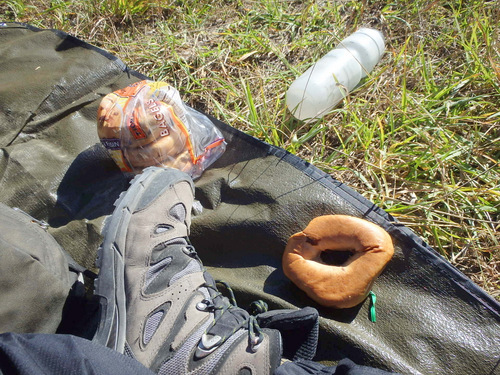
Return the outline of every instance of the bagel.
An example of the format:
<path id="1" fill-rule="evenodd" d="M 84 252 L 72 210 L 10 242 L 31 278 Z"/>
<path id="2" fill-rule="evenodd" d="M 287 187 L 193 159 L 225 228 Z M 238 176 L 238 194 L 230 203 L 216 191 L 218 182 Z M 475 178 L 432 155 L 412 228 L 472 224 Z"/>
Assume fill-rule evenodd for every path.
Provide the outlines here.
<path id="1" fill-rule="evenodd" d="M 133 169 L 141 169 L 150 166 L 155 166 L 162 164 L 169 165 L 175 161 L 184 151 L 186 147 L 186 137 L 181 131 L 171 132 L 171 133 L 145 145 L 134 147 L 134 143 L 129 146 L 122 146 L 124 156 Z"/>
<path id="2" fill-rule="evenodd" d="M 171 100 L 165 102 L 151 98 L 144 101 L 134 97 L 130 98 L 121 97 L 114 92 L 107 95 L 102 99 L 97 112 L 98 118 L 98 135 L 100 139 L 120 139 L 125 146 L 139 147 L 154 142 L 158 139 L 170 133 L 172 128 L 183 126 L 186 122 L 186 114 L 185 110 Z"/>
<path id="3" fill-rule="evenodd" d="M 178 157 L 176 157 L 172 162 L 170 166 L 170 167 L 178 169 L 184 172 L 188 173 L 195 167 L 190 154 L 189 151 L 185 151 L 176 156 Z"/>
<path id="4" fill-rule="evenodd" d="M 157 165 L 170 166 L 174 165 L 184 168 L 188 163 L 191 167 L 194 163 L 193 156 L 185 150 L 192 150 L 192 145 L 188 142 L 189 131 L 186 127 L 186 111 L 179 94 L 174 88 L 163 82 L 156 82 L 145 80 L 133 84 L 127 87 L 108 94 L 101 100 L 97 113 L 97 129 L 99 138 L 120 168 L 124 171 L 140 171 L 145 167 Z"/>
<path id="5" fill-rule="evenodd" d="M 356 306 L 367 297 L 375 280 L 381 273 L 394 254 L 394 249 L 391 237 L 386 231 L 374 223 L 355 217 L 344 215 L 325 215 L 313 219 L 304 230 L 293 235 L 288 240 L 282 259 L 283 270 L 286 276 L 312 299 L 321 305 L 336 308 L 348 308 Z M 351 254 L 347 260 L 342 260 L 340 264 L 329 264 L 324 260 L 326 253 L 339 254 L 346 251 Z"/>
<path id="6" fill-rule="evenodd" d="M 144 91 L 144 96 L 131 98 L 127 106 L 126 115 L 124 125 L 130 131 L 123 134 L 123 140 L 125 147 L 132 146 L 142 146 L 154 142 L 171 133 L 180 131 L 180 129 L 185 127 L 187 122 L 185 109 L 178 93 L 173 87 L 161 82 L 144 81 L 144 86 L 150 91 Z"/>
<path id="7" fill-rule="evenodd" d="M 121 130 L 123 115 L 123 107 L 124 101 L 118 96 L 113 93 L 106 95 L 101 101 L 97 113 L 97 128 L 99 139 L 120 139 L 121 135 Z"/>

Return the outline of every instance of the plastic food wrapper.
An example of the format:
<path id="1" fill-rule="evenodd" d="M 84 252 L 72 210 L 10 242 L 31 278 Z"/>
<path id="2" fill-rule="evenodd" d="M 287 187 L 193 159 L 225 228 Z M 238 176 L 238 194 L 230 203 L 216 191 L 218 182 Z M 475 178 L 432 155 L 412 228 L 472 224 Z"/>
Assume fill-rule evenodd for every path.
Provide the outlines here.
<path id="1" fill-rule="evenodd" d="M 226 148 L 226 143 L 221 133 L 208 117 L 196 111 L 183 103 L 177 90 L 165 82 L 143 80 L 109 94 L 102 99 L 98 111 L 98 134 L 101 142 L 122 171 L 127 172 L 139 173 L 145 168 L 151 166 L 162 166 L 176 168 L 190 174 L 193 179 L 199 177 L 207 167 L 220 157 Z"/>

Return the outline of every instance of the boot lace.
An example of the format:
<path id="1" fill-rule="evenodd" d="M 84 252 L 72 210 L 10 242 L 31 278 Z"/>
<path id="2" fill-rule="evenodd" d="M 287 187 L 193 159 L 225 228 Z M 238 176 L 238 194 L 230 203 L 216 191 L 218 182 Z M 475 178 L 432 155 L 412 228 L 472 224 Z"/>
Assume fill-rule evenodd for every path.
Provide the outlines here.
<path id="1" fill-rule="evenodd" d="M 207 327 L 199 345 L 203 350 L 203 352 L 208 354 L 224 343 L 225 341 L 242 328 L 247 330 L 248 334 L 248 343 L 250 348 L 253 352 L 257 351 L 264 339 L 263 332 L 258 323 L 254 315 L 262 312 L 267 311 L 267 304 L 261 300 L 252 302 L 248 311 L 238 307 L 232 288 L 226 282 L 219 280 L 214 280 L 209 273 L 205 271 L 205 278 L 206 282 L 203 286 L 208 289 L 210 298 L 206 298 L 197 304 L 197 309 L 201 311 L 209 311 L 214 313 L 214 318 L 211 324 Z M 193 246 L 187 245 L 183 250 L 187 255 L 197 258 L 197 253 Z M 217 287 L 217 283 L 223 285 L 229 295 L 228 297 L 224 296 Z"/>

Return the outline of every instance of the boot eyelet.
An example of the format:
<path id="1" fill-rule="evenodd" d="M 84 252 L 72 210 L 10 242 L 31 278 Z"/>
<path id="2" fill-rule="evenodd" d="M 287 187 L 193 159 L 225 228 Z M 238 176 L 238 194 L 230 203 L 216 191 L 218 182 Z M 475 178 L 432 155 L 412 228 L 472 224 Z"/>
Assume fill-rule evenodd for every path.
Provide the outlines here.
<path id="1" fill-rule="evenodd" d="M 209 310 L 212 309 L 213 305 L 213 304 L 210 300 L 204 299 L 203 300 L 197 303 L 196 306 L 197 309 L 204 312 Z"/>
<path id="2" fill-rule="evenodd" d="M 254 353 L 256 353 L 261 345 L 263 341 L 264 340 L 260 340 L 257 338 L 256 337 L 255 341 L 250 344 L 250 350 Z"/>
<path id="3" fill-rule="evenodd" d="M 185 252 L 183 253 L 189 256 L 195 256 L 197 254 L 193 246 L 189 245 L 182 247 L 182 251 Z"/>

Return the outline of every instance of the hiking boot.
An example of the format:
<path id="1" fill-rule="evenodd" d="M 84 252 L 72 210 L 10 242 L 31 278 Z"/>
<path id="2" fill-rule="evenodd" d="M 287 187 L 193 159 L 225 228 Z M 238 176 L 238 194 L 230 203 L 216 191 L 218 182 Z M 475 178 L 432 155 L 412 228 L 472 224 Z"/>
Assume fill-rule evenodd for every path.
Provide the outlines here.
<path id="1" fill-rule="evenodd" d="M 97 265 L 101 269 L 96 284 L 96 294 L 102 297 L 100 323 L 94 340 L 134 358 L 153 371 L 162 374 L 271 374 L 281 361 L 281 337 L 277 330 L 259 328 L 255 318 L 242 309 L 231 304 L 228 299 L 219 293 L 213 279 L 203 266 L 188 238 L 194 190 L 193 182 L 187 174 L 175 169 L 150 167 L 134 178 L 128 191 L 122 194 L 115 204 L 116 209 L 105 225 L 104 240 L 99 252 Z"/>

